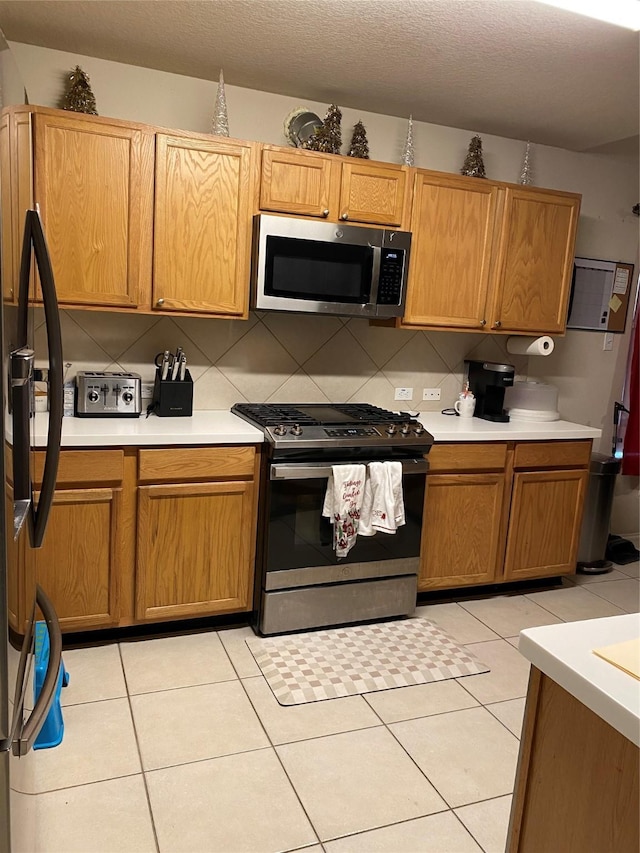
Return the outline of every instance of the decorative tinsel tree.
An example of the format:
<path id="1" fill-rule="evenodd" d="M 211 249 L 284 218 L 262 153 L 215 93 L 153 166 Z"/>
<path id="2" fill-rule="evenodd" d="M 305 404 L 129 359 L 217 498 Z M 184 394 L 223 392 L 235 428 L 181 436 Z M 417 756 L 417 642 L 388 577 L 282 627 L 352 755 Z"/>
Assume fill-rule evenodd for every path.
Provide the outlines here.
<path id="1" fill-rule="evenodd" d="M 219 77 L 219 81 L 214 108 L 214 114 L 212 124 L 212 133 L 221 136 L 229 137 L 229 130 L 227 110 L 226 97 L 224 83 L 223 72 L 221 68 Z"/>
<path id="2" fill-rule="evenodd" d="M 355 125 L 353 131 L 349 151 L 347 156 L 363 159 L 369 159 L 369 148 L 366 134 L 366 130 L 362 122 L 358 121 Z"/>
<path id="3" fill-rule="evenodd" d="M 412 115 L 410 115 L 408 122 L 407 134 L 402 154 L 402 163 L 408 166 L 413 166 L 414 164 L 415 156 L 413 138 L 413 126 Z"/>
<path id="4" fill-rule="evenodd" d="M 304 147 L 310 150 L 325 153 L 339 154 L 342 142 L 341 137 L 341 123 L 342 115 L 340 110 L 336 105 L 331 104 L 328 109 L 324 120 L 322 126 L 317 129 L 305 144 Z"/>
<path id="5" fill-rule="evenodd" d="M 519 182 L 522 185 L 531 185 L 533 182 L 533 178 L 530 153 L 530 142 L 527 142 L 523 160 Z"/>
<path id="6" fill-rule="evenodd" d="M 469 144 L 468 152 L 461 170 L 461 174 L 463 175 L 481 178 L 486 178 L 486 174 L 483 160 L 482 147 L 482 141 L 480 135 L 474 135 Z"/>
<path id="7" fill-rule="evenodd" d="M 96 101 L 90 86 L 88 75 L 82 70 L 80 66 L 76 66 L 68 75 L 68 88 L 63 100 L 63 109 L 93 115 L 98 115 L 96 107 Z"/>

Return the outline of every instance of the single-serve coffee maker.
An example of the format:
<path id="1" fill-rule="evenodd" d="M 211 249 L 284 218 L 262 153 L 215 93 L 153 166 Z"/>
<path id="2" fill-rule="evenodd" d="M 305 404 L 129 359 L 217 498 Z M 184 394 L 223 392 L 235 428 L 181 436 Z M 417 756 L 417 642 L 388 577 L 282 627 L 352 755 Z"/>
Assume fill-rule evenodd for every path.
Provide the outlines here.
<path id="1" fill-rule="evenodd" d="M 468 382 L 470 391 L 474 394 L 476 401 L 474 416 L 494 422 L 509 422 L 509 416 L 503 407 L 506 387 L 513 386 L 515 370 L 514 365 L 470 360 L 466 360 Z"/>

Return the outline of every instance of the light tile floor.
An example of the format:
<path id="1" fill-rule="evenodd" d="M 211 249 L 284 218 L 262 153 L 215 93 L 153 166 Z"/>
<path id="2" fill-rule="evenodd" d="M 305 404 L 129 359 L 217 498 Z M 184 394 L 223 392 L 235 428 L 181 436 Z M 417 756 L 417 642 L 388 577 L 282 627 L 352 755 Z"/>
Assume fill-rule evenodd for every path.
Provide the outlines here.
<path id="1" fill-rule="evenodd" d="M 529 667 L 517 650 L 517 633 L 526 627 L 640 611 L 640 587 L 637 563 L 600 576 L 580 576 L 553 590 L 421 606 L 416 615 L 431 619 L 491 667 L 488 674 L 297 706 L 278 706 L 243 640 L 252 635 L 250 627 L 68 651 L 63 655 L 72 680 L 63 693 L 66 732 L 60 748 L 29 755 L 24 775 L 30 816 L 38 819 L 35 853 L 154 853 L 271 853 L 300 850 L 310 853 L 501 853 L 504 849 Z"/>

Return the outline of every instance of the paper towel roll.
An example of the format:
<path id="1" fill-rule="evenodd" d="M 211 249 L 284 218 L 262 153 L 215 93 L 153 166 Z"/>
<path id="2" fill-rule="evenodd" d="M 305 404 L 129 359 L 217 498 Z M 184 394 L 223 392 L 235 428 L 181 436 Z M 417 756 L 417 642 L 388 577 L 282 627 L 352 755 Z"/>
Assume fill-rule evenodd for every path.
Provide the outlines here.
<path id="1" fill-rule="evenodd" d="M 523 355 L 537 355 L 548 356 L 553 352 L 555 344 L 552 338 L 548 336 L 533 337 L 527 336 L 510 336 L 507 340 L 506 348 L 509 353 Z"/>

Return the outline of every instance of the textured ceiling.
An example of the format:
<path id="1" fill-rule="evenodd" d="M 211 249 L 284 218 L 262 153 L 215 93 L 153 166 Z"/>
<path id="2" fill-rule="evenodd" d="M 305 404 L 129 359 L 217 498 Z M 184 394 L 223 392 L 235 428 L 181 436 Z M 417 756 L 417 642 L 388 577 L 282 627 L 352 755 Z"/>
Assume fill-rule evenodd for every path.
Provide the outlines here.
<path id="1" fill-rule="evenodd" d="M 221 67 L 229 84 L 397 116 L 413 115 L 415 119 L 578 150 L 605 149 L 614 142 L 618 151 L 632 150 L 639 126 L 639 34 L 528 0 L 205 0 L 128 0 L 119 3 L 108 0 L 0 0 L 0 25 L 8 39 L 206 79 L 216 80 Z"/>

